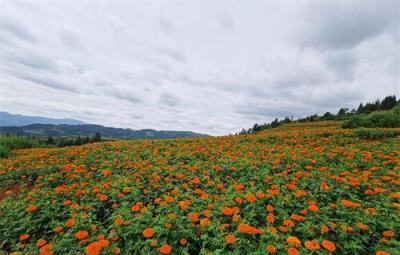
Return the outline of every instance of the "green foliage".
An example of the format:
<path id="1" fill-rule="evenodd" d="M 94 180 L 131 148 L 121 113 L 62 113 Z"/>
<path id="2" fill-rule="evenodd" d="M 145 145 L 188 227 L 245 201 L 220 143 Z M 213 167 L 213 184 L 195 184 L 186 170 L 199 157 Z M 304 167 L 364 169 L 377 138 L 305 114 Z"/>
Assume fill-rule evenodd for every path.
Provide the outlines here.
<path id="1" fill-rule="evenodd" d="M 25 136 L 17 136 L 5 135 L 1 135 L 0 138 L 0 157 L 8 157 L 10 154 L 11 150 L 21 148 L 27 148 L 40 147 L 44 145 L 44 143 L 36 138 L 35 137 Z"/>
<path id="2" fill-rule="evenodd" d="M 75 138 L 76 137 L 58 137 L 54 138 L 50 135 L 47 139 L 43 139 L 31 136 L 26 136 L 4 135 L 0 135 L 0 158 L 4 158 L 8 157 L 13 149 L 27 148 L 44 147 L 62 147 L 86 144 L 90 142 L 98 142 L 102 140 L 99 132 L 96 135 L 91 138 L 87 137 L 83 138 L 79 136 Z"/>
<path id="3" fill-rule="evenodd" d="M 354 131 L 354 135 L 360 138 L 367 139 L 375 139 L 390 138 L 395 137 L 399 135 L 399 132 L 395 130 L 375 129 L 359 128 Z"/>
<path id="4" fill-rule="evenodd" d="M 370 128 L 374 127 L 391 128 L 400 127 L 400 107 L 396 107 L 391 110 L 379 112 L 375 112 L 367 115 L 363 114 L 364 115 L 357 115 L 344 122 L 342 126 L 344 128 L 346 128 L 370 127 Z"/>
<path id="5" fill-rule="evenodd" d="M 293 121 L 293 116 L 291 119 L 287 117 L 283 120 L 275 119 L 272 123 L 254 124 L 252 128 L 248 129 L 249 130 L 243 129 L 238 134 L 246 134 L 255 133 L 262 130 L 278 127 L 282 124 L 293 122 L 313 122 L 334 120 L 339 121 L 345 121 L 344 128 L 371 127 L 399 127 L 399 113 L 395 109 L 400 109 L 400 100 L 397 101 L 396 96 L 394 95 L 385 97 L 381 102 L 378 98 L 375 102 L 369 102 L 365 104 L 361 103 L 357 109 L 350 110 L 347 108 L 341 108 L 336 115 L 329 112 L 324 113 L 321 117 L 317 114 L 310 115 L 306 117 L 298 118 L 297 120 Z M 380 115 L 378 111 L 386 111 L 391 109 L 396 111 Z M 369 118 L 369 113 L 378 113 L 374 115 Z"/>
<path id="6" fill-rule="evenodd" d="M 9 156 L 11 151 L 10 152 L 10 148 L 6 147 L 7 146 L 0 145 L 0 158 L 5 158 Z"/>
<path id="7" fill-rule="evenodd" d="M 0 158 L 3 158 L 7 157 L 11 154 L 11 150 L 19 148 L 28 148 L 39 147 L 44 144 L 34 137 L 29 137 L 25 136 L 23 137 L 17 136 L 4 135 L 0 136 Z"/>

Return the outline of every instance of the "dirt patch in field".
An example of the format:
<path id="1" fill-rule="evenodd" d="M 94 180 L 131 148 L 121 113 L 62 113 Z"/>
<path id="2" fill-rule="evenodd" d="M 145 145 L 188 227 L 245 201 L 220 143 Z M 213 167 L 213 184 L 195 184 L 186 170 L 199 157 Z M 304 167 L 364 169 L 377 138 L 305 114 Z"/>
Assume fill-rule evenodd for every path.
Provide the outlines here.
<path id="1" fill-rule="evenodd" d="M 33 187 L 33 185 L 27 185 L 29 186 L 24 185 L 20 185 L 16 184 L 5 188 L 0 189 L 0 202 L 4 199 L 11 196 L 15 195 L 27 189 L 29 189 Z"/>

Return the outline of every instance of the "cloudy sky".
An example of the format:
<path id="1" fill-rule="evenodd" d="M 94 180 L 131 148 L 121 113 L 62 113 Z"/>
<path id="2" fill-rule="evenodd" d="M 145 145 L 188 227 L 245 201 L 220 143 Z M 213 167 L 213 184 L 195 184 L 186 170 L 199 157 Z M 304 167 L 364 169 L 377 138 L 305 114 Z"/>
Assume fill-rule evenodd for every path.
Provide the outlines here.
<path id="1" fill-rule="evenodd" d="M 330 111 L 336 112 L 340 106 L 355 107 L 362 101 L 374 100 L 390 94 L 400 95 L 400 0 L 324 1 L 95 1 L 28 1 L 0 0 L 0 110 L 14 113 L 61 118 L 73 118 L 102 125 L 137 129 L 148 128 L 171 130 L 189 130 L 217 135 L 237 132 L 258 122 L 270 121 L 276 117 L 299 116 Z"/>

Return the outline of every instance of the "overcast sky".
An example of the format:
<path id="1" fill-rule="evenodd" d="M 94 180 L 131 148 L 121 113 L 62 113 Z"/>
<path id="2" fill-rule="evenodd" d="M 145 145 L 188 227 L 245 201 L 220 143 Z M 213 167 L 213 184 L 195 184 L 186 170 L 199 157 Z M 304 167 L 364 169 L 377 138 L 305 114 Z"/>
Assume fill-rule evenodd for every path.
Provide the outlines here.
<path id="1" fill-rule="evenodd" d="M 0 110 L 14 113 L 61 118 L 74 118 L 90 123 L 137 129 L 148 128 L 171 130 L 189 130 L 217 135 L 237 132 L 254 124 L 293 115 L 297 117 L 314 113 L 335 112 L 342 106 L 355 107 L 362 101 L 370 101 L 391 94 L 400 95 L 400 0 L 324 1 L 103 1 L 28 1 L 0 0 Z"/>

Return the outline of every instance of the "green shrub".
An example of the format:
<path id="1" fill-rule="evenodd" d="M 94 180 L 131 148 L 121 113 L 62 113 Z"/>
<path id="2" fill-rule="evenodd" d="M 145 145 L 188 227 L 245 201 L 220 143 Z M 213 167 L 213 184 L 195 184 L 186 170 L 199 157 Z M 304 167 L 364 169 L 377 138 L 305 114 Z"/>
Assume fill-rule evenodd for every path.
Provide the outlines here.
<path id="1" fill-rule="evenodd" d="M 352 118 L 348 120 L 343 122 L 342 127 L 345 128 L 350 128 L 367 127 L 371 128 L 376 127 L 389 128 L 393 128 L 400 127 L 400 106 L 388 111 L 375 112 L 370 114 L 365 114 L 353 116 Z"/>
<path id="2" fill-rule="evenodd" d="M 0 157 L 8 157 L 13 149 L 22 148 L 30 148 L 39 147 L 43 146 L 43 142 L 33 137 L 23 136 L 1 135 L 0 138 Z"/>
<path id="3" fill-rule="evenodd" d="M 378 139 L 395 137 L 400 134 L 399 133 L 399 132 L 395 130 L 374 129 L 361 128 L 354 130 L 354 135 L 360 138 L 367 139 Z"/>
<path id="4" fill-rule="evenodd" d="M 7 146 L 0 145 L 0 158 L 5 158 L 9 156 L 10 154 L 10 148 L 6 147 Z"/>

